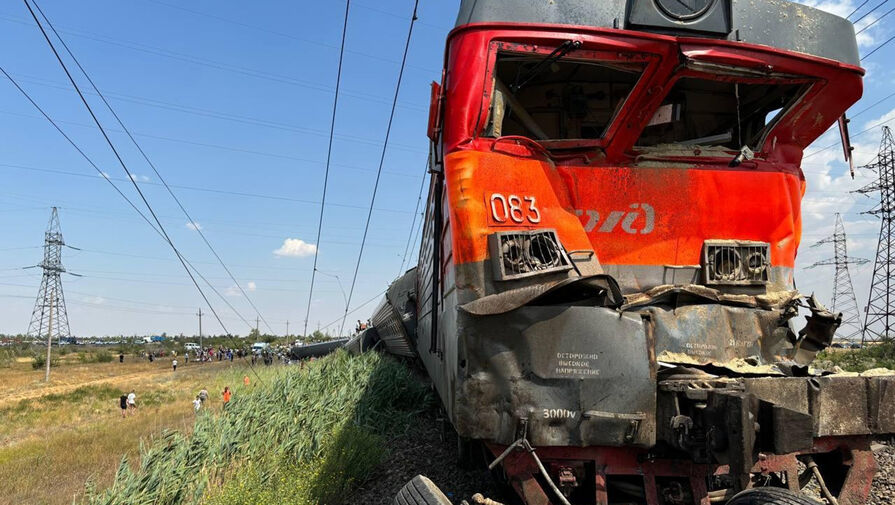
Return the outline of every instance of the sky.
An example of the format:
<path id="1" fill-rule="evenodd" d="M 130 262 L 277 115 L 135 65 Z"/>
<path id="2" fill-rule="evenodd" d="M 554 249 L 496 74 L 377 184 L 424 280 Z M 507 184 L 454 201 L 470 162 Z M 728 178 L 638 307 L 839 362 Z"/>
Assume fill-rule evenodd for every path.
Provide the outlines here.
<path id="1" fill-rule="evenodd" d="M 260 1 L 162 0 L 42 0 L 39 4 L 194 220 L 187 219 L 94 94 L 86 95 L 175 244 L 221 295 L 205 289 L 224 327 L 213 318 L 171 250 L 111 187 L 4 78 L 0 83 L 0 334 L 26 332 L 40 281 L 40 269 L 22 269 L 41 261 L 43 235 L 52 206 L 57 206 L 66 243 L 62 261 L 69 272 L 62 281 L 73 335 L 197 333 L 197 310 L 203 306 L 203 331 L 245 335 L 256 323 L 256 314 L 242 292 L 260 309 L 262 333 L 302 333 L 315 250 L 319 248 L 318 271 L 307 329 L 337 330 L 351 286 L 414 2 L 410 0 L 351 1 L 322 237 L 316 237 L 345 3 L 337 2 Z M 459 3 L 422 1 L 415 25 L 366 245 L 350 307 L 371 301 L 348 317 L 348 322 L 369 317 L 382 290 L 400 273 L 407 246 L 414 263 L 419 242 L 410 229 L 426 169 L 429 83 L 440 78 L 445 38 L 453 23 Z M 796 272 L 798 288 L 828 302 L 832 288 L 833 268 L 805 270 L 812 263 L 832 255 L 832 247 L 807 248 L 831 232 L 836 211 L 844 215 L 850 255 L 873 259 L 879 226 L 877 218 L 860 213 L 873 207 L 874 199 L 849 192 L 871 182 L 876 175 L 863 169 L 851 181 L 837 144 L 839 135 L 833 129 L 808 149 L 803 167 L 809 188 L 803 204 L 804 234 Z M 0 63 L 120 188 L 136 202 L 139 198 L 58 65 L 22 2 L 0 4 L 0 43 L 6 49 Z M 868 57 L 864 97 L 851 109 L 856 163 L 871 162 L 879 145 L 880 128 L 854 135 L 883 121 L 895 120 L 895 99 L 891 98 L 895 72 L 882 64 L 895 55 L 895 43 Z M 858 36 L 862 56 L 895 34 L 895 23 L 883 18 Z M 872 265 L 851 269 L 860 308 L 866 304 Z M 848 15 L 859 2 L 805 2 L 840 15 Z M 239 282 L 236 286 L 199 237 L 200 228 Z M 858 22 L 859 30 L 889 11 L 885 6 Z M 853 19 L 877 4 L 868 4 Z"/>

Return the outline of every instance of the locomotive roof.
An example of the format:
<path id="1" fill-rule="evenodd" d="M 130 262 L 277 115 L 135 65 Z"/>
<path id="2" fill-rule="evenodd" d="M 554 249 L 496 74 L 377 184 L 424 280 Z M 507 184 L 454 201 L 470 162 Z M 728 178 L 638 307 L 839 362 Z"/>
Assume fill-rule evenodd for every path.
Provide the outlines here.
<path id="1" fill-rule="evenodd" d="M 752 43 L 839 61 L 845 63 L 860 66 L 860 60 L 853 25 L 848 20 L 814 8 L 784 0 L 462 0 L 456 26 L 472 23 L 503 22 L 571 25 L 616 28 L 677 35 L 700 36 Z"/>

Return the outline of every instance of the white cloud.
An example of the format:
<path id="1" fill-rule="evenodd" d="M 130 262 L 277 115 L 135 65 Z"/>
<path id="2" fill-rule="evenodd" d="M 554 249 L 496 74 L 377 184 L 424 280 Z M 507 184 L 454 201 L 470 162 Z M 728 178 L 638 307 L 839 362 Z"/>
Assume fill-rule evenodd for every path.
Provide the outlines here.
<path id="1" fill-rule="evenodd" d="M 87 296 L 82 300 L 86 303 L 90 304 L 99 305 L 104 304 L 106 300 L 103 297 L 99 296 Z"/>
<path id="2" fill-rule="evenodd" d="M 312 255 L 317 251 L 317 246 L 296 238 L 286 238 L 281 247 L 273 251 L 276 256 L 287 257 L 304 257 Z"/>
<path id="3" fill-rule="evenodd" d="M 138 182 L 147 182 L 150 180 L 148 176 L 136 174 L 130 174 L 130 177 L 133 181 Z"/>
<path id="4" fill-rule="evenodd" d="M 109 174 L 107 172 L 103 171 L 100 172 L 102 178 L 108 179 L 110 178 Z"/>
<path id="5" fill-rule="evenodd" d="M 242 295 L 242 291 L 237 284 L 233 284 L 225 290 L 225 295 L 234 297 Z M 253 281 L 248 281 L 245 286 L 245 291 L 252 292 L 256 291 L 257 287 L 256 283 Z"/>
<path id="6" fill-rule="evenodd" d="M 195 221 L 190 221 L 185 224 L 186 228 L 187 228 L 194 231 L 198 231 L 203 229 L 200 223 L 199 223 Z"/>

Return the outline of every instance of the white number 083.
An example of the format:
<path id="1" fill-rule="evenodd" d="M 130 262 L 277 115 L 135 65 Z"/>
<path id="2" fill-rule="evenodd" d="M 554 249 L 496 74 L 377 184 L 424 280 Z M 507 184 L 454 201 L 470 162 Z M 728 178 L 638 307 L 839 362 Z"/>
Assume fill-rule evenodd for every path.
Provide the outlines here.
<path id="1" fill-rule="evenodd" d="M 541 219 L 540 213 L 536 205 L 536 200 L 534 196 L 519 196 L 511 194 L 506 196 L 499 193 L 493 193 L 490 198 L 490 204 L 493 220 L 499 223 L 503 223 L 510 220 L 516 223 L 522 223 L 526 221 L 533 223 L 539 223 Z"/>

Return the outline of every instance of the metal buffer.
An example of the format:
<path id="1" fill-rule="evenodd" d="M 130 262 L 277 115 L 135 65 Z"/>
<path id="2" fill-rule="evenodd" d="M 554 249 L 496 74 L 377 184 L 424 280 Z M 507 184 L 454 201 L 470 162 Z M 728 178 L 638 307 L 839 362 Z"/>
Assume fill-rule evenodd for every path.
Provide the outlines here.
<path id="1" fill-rule="evenodd" d="M 832 243 L 834 247 L 834 257 L 819 261 L 808 267 L 809 269 L 822 266 L 835 265 L 834 287 L 832 297 L 831 312 L 842 312 L 843 318 L 838 331 L 843 338 L 851 341 L 858 340 L 862 335 L 862 325 L 851 278 L 848 268 L 849 264 L 859 265 L 869 263 L 869 260 L 862 258 L 850 258 L 847 254 L 847 239 L 840 213 L 836 213 L 834 233 L 812 245 L 812 247 L 817 247 L 824 244 Z"/>
<path id="2" fill-rule="evenodd" d="M 42 268 L 43 274 L 40 289 L 34 307 L 28 331 L 28 335 L 37 339 L 46 337 L 48 345 L 47 368 L 46 380 L 49 380 L 49 365 L 50 361 L 49 350 L 53 337 L 57 338 L 57 343 L 63 339 L 71 336 L 62 286 L 61 275 L 66 272 L 61 260 L 62 247 L 67 246 L 64 242 L 59 221 L 57 208 L 53 207 L 48 226 L 45 234 L 44 255 L 43 259 L 39 264 L 24 268 Z M 71 275 L 79 275 L 67 272 Z"/>
<path id="3" fill-rule="evenodd" d="M 880 203 L 871 210 L 864 212 L 881 217 L 881 226 L 868 303 L 866 307 L 862 341 L 872 342 L 891 339 L 895 334 L 895 283 L 893 283 L 893 261 L 895 261 L 895 246 L 893 234 L 893 205 L 895 205 L 895 141 L 889 128 L 884 125 L 880 148 L 875 161 L 865 166 L 878 174 L 879 180 L 856 191 L 863 194 L 879 193 Z"/>

